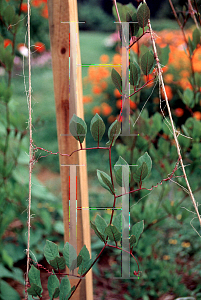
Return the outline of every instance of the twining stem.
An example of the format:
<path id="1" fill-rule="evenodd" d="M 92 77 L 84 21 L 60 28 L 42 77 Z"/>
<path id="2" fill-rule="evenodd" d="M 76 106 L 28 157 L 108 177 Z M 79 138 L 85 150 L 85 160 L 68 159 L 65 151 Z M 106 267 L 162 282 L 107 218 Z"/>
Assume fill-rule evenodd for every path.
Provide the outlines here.
<path id="1" fill-rule="evenodd" d="M 190 197 L 194 206 L 200 225 L 201 227 L 201 217 L 199 213 L 198 208 L 195 201 L 194 196 L 191 189 L 186 173 L 181 154 L 180 147 L 177 136 L 173 121 L 171 112 L 168 99 L 166 92 L 162 74 L 162 72 L 159 60 L 155 42 L 151 25 L 150 20 L 148 20 L 148 25 L 150 32 L 153 49 L 155 57 L 158 70 L 159 82 L 164 94 L 166 104 L 168 111 L 169 116 L 172 129 L 174 138 L 176 145 L 177 151 L 184 176 L 186 182 Z M 145 4 L 147 2 L 144 0 L 143 0 Z M 169 0 L 170 2 L 172 1 L 170 0 Z"/>
<path id="2" fill-rule="evenodd" d="M 27 247 L 27 266 L 25 282 L 25 300 L 28 299 L 28 294 L 27 290 L 28 280 L 29 264 L 30 248 L 30 241 L 31 211 L 31 195 L 32 175 L 33 155 L 32 134 L 32 116 L 31 87 L 31 62 L 30 58 L 31 54 L 30 49 L 30 0 L 27 0 L 28 16 L 27 25 L 28 23 L 28 55 L 29 75 L 29 81 L 28 100 L 29 120 L 29 188 L 28 209 L 28 222 L 27 220 L 28 226 Z"/>

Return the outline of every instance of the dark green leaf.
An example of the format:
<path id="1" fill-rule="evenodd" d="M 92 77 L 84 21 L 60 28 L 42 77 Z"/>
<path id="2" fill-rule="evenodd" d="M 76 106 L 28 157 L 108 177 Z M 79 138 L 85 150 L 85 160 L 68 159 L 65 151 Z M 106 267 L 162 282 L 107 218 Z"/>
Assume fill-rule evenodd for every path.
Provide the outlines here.
<path id="1" fill-rule="evenodd" d="M 83 142 L 87 133 L 87 126 L 84 120 L 83 120 L 74 114 L 72 118 L 71 119 L 69 127 L 71 133 L 74 137 L 77 140 L 81 143 Z"/>
<path id="2" fill-rule="evenodd" d="M 54 259 L 49 261 L 49 263 L 54 269 L 58 269 L 61 270 L 65 269 L 65 261 L 64 257 L 58 257 L 58 256 Z"/>
<path id="3" fill-rule="evenodd" d="M 141 68 L 144 74 L 144 75 L 148 75 L 152 69 L 154 65 L 154 61 L 155 61 L 153 53 L 150 51 L 148 51 L 142 56 L 141 61 Z"/>
<path id="4" fill-rule="evenodd" d="M 196 28 L 193 32 L 193 41 L 196 47 L 199 43 L 200 45 L 200 32 L 198 28 Z"/>
<path id="5" fill-rule="evenodd" d="M 80 251 L 79 255 L 82 256 L 82 263 L 84 261 L 88 261 L 90 259 L 90 255 L 88 250 L 85 244 Z"/>
<path id="6" fill-rule="evenodd" d="M 118 160 L 114 166 L 114 171 L 116 179 L 117 182 L 119 186 L 124 187 L 128 185 L 129 185 L 130 179 L 130 169 L 128 163 L 120 156 Z"/>
<path id="7" fill-rule="evenodd" d="M 151 171 L 152 166 L 152 162 L 151 158 L 147 152 L 145 152 L 144 155 L 143 155 L 138 159 L 136 165 L 137 163 L 138 168 L 139 167 L 144 163 L 142 162 L 145 162 L 148 168 L 148 175 Z"/>
<path id="8" fill-rule="evenodd" d="M 133 245 L 136 246 L 140 237 L 140 236 L 142 233 L 144 229 L 144 220 L 143 220 L 139 222 L 134 225 L 133 226 L 131 231 L 133 236 L 134 235 L 136 238 L 136 243 Z"/>
<path id="9" fill-rule="evenodd" d="M 64 300 L 68 299 L 67 297 L 70 291 L 71 291 L 71 287 L 70 282 L 67 276 L 63 277 L 65 278 L 62 278 L 60 286 L 59 300 Z"/>
<path id="10" fill-rule="evenodd" d="M 140 182 L 146 178 L 148 174 L 148 168 L 146 163 L 144 161 L 143 163 L 140 168 L 139 168 L 134 172 L 133 177 L 136 182 Z"/>
<path id="11" fill-rule="evenodd" d="M 167 45 L 166 47 L 162 48 L 157 47 L 157 49 L 159 60 L 161 65 L 164 66 L 168 63 L 170 50 L 169 46 Z"/>
<path id="12" fill-rule="evenodd" d="M 73 260 L 69 269 L 72 270 L 73 270 L 80 266 L 82 262 L 82 256 L 80 255 L 78 255 L 76 259 Z"/>
<path id="13" fill-rule="evenodd" d="M 106 240 L 104 235 L 100 233 L 95 224 L 91 221 L 90 222 L 91 226 L 95 233 L 99 238 L 101 241 L 105 242 Z"/>
<path id="14" fill-rule="evenodd" d="M 137 14 L 135 12 L 132 17 L 132 23 L 130 23 L 130 28 L 131 36 L 136 36 L 139 30 L 139 26 L 137 18 Z"/>
<path id="15" fill-rule="evenodd" d="M 31 284 L 36 284 L 38 286 L 42 288 L 40 277 L 40 272 L 37 268 L 32 265 L 29 271 L 28 275 L 30 284 L 33 285 Z"/>
<path id="16" fill-rule="evenodd" d="M 150 12 L 149 8 L 146 3 L 141 3 L 138 7 L 137 12 L 137 16 L 138 22 L 140 27 L 143 28 L 147 25 L 148 21 L 149 18 L 150 20 Z"/>
<path id="17" fill-rule="evenodd" d="M 120 214 L 116 216 L 112 222 L 113 225 L 117 228 L 120 233 L 122 233 L 124 226 L 124 218 L 122 218 L 122 214 L 120 212 Z"/>
<path id="18" fill-rule="evenodd" d="M 117 121 L 119 120 L 115 120 L 111 125 L 109 128 L 108 133 L 108 135 L 109 141 L 105 144 L 110 145 L 111 145 L 111 142 L 113 147 L 114 145 L 116 140 L 120 134 L 121 132 L 121 126 L 120 122 Z"/>
<path id="19" fill-rule="evenodd" d="M 130 247 L 133 247 L 136 243 L 136 239 L 135 235 L 131 235 L 130 240 L 129 238 Z"/>
<path id="20" fill-rule="evenodd" d="M 59 255 L 58 246 L 54 243 L 48 240 L 46 240 L 46 244 L 44 248 L 44 255 L 48 263 L 51 261 L 49 260 L 53 260 L 58 256 L 59 258 Z"/>
<path id="21" fill-rule="evenodd" d="M 15 12 L 13 6 L 9 5 L 5 8 L 5 9 L 3 13 L 3 16 L 5 21 L 8 25 L 13 24 L 13 20 L 15 15 Z"/>
<path id="22" fill-rule="evenodd" d="M 17 291 L 13 288 L 6 282 L 5 281 L 0 279 L 0 299 L 5 300 L 20 300 L 21 298 Z"/>
<path id="23" fill-rule="evenodd" d="M 121 240 L 121 234 L 117 228 L 114 225 L 110 224 L 112 225 L 108 225 L 105 230 L 106 235 L 107 234 L 111 241 L 116 241 L 116 242 Z"/>
<path id="24" fill-rule="evenodd" d="M 97 215 L 95 220 L 95 224 L 100 233 L 104 235 L 105 231 L 105 229 L 107 226 L 108 225 L 104 219 L 99 215 Z"/>
<path id="25" fill-rule="evenodd" d="M 93 137 L 95 141 L 96 141 L 100 142 L 104 134 L 105 130 L 105 125 L 101 117 L 96 113 L 96 115 L 92 118 L 90 126 L 90 130 Z"/>
<path id="26" fill-rule="evenodd" d="M 97 176 L 100 183 L 102 187 L 103 187 L 109 191 L 110 193 L 114 195 L 115 193 L 111 180 L 110 176 L 104 172 L 99 170 L 97 170 Z"/>
<path id="27" fill-rule="evenodd" d="M 29 288 L 28 288 L 27 292 L 28 290 L 28 294 L 36 297 L 37 295 L 40 299 L 42 292 L 42 288 L 37 285 L 34 283 L 30 285 L 32 286 Z"/>
<path id="28" fill-rule="evenodd" d="M 70 269 L 70 265 L 71 266 L 73 261 L 78 258 L 77 257 L 77 256 L 75 248 L 70 244 L 67 241 L 66 243 L 63 250 L 63 255 L 65 259 L 67 267 Z"/>
<path id="29" fill-rule="evenodd" d="M 119 91 L 122 95 L 122 79 L 119 73 L 113 68 L 111 73 L 111 77 L 113 82 L 115 86 Z"/>
<path id="30" fill-rule="evenodd" d="M 139 83 L 140 78 L 141 74 L 141 71 L 139 65 L 135 62 L 131 62 L 130 65 L 130 84 L 134 86 L 135 88 Z"/>
<path id="31" fill-rule="evenodd" d="M 117 7 L 119 14 L 121 22 L 126 22 L 126 10 L 125 5 L 120 4 L 122 3 L 117 3 Z M 114 16 L 117 21 L 119 21 L 118 18 L 115 6 L 114 4 L 112 10 Z"/>
<path id="32" fill-rule="evenodd" d="M 50 275 L 48 278 L 48 286 L 47 284 L 50 300 L 51 300 L 58 297 L 59 295 L 59 287 L 60 283 L 59 280 L 56 275 Z"/>

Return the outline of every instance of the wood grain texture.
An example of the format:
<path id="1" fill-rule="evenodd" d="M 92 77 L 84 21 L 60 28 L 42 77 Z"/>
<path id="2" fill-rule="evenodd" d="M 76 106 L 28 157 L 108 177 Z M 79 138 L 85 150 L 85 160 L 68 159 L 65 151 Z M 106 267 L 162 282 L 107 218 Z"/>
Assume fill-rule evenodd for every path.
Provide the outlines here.
<path id="1" fill-rule="evenodd" d="M 75 68 L 75 64 L 81 64 L 79 41 L 79 36 L 78 23 L 77 6 L 77 1 L 73 0 L 48 0 L 49 26 L 51 46 L 55 101 L 57 122 L 57 130 L 59 149 L 59 153 L 70 153 L 79 148 L 78 143 L 69 133 L 69 121 L 73 113 L 84 119 L 82 96 L 82 84 L 81 67 Z M 73 154 L 70 158 L 66 156 L 60 156 L 60 165 L 61 182 L 64 219 L 65 242 L 67 241 L 71 242 L 72 237 L 69 238 L 69 185 L 70 167 L 61 165 L 83 165 L 75 168 L 78 180 L 77 185 L 77 207 L 89 208 L 88 199 L 88 187 L 86 157 L 86 151 L 80 151 Z M 77 210 L 77 254 L 85 243 L 91 255 L 91 244 L 89 218 L 89 209 Z M 93 300 L 92 271 L 90 271 L 82 282 L 80 286 L 73 296 L 72 300 Z M 75 24 L 74 31 L 72 31 L 69 24 L 60 22 L 71 22 Z M 71 71 L 69 77 L 69 47 L 71 47 L 70 60 Z M 71 278 L 70 277 L 71 285 L 76 285 L 77 280 Z M 69 44 L 69 34 L 71 31 L 70 40 L 71 46 Z M 70 84 L 70 95 L 69 92 L 69 82 Z M 71 33 L 76 31 L 76 35 Z M 82 146 L 85 147 L 85 141 Z M 75 54 L 77 52 L 77 59 Z M 70 117 L 69 115 L 70 108 Z"/>

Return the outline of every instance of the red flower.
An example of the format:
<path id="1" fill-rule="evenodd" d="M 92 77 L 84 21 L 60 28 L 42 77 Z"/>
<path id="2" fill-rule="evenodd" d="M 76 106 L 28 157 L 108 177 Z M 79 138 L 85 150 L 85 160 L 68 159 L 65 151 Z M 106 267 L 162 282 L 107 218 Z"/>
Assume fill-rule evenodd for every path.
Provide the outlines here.
<path id="1" fill-rule="evenodd" d="M 48 11 L 47 4 L 42 11 L 41 14 L 41 16 L 47 19 L 48 17 Z"/>
<path id="2" fill-rule="evenodd" d="M 27 4 L 26 3 L 22 3 L 20 9 L 21 11 L 26 13 L 28 11 Z"/>
<path id="3" fill-rule="evenodd" d="M 36 52 L 41 53 L 45 51 L 46 49 L 44 44 L 40 42 L 36 42 L 34 46 Z"/>
<path id="4" fill-rule="evenodd" d="M 4 42 L 4 48 L 5 48 L 10 45 L 11 45 L 12 47 L 13 43 L 11 40 L 7 39 L 5 39 Z"/>
<path id="5" fill-rule="evenodd" d="M 179 117 L 183 116 L 184 112 L 185 111 L 181 108 L 176 108 L 175 110 L 175 114 L 178 118 Z"/>

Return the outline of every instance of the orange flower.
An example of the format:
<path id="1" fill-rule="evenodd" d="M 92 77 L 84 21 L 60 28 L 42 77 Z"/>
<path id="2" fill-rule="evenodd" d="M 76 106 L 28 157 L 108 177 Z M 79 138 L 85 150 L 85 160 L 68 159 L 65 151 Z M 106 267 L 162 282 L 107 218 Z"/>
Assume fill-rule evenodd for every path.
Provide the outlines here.
<path id="1" fill-rule="evenodd" d="M 86 96 L 83 96 L 83 103 L 87 103 L 92 102 L 92 97 L 88 95 L 84 95 Z"/>
<path id="2" fill-rule="evenodd" d="M 32 0 L 32 3 L 31 1 L 32 6 L 36 7 L 40 7 L 42 5 L 43 1 L 41 0 Z"/>
<path id="3" fill-rule="evenodd" d="M 102 81 L 101 84 L 102 89 L 106 89 L 108 85 L 106 81 Z"/>
<path id="4" fill-rule="evenodd" d="M 40 42 L 36 42 L 34 46 L 36 52 L 41 53 L 45 51 L 45 49 L 46 49 L 44 44 Z"/>
<path id="5" fill-rule="evenodd" d="M 110 73 L 108 69 L 104 67 L 100 67 L 99 69 L 98 67 L 98 75 L 99 73 L 102 78 L 106 78 L 110 76 Z"/>
<path id="6" fill-rule="evenodd" d="M 108 123 L 113 123 L 116 119 L 117 118 L 113 115 L 112 115 L 108 117 L 108 120 L 107 118 Z"/>
<path id="7" fill-rule="evenodd" d="M 114 91 L 114 96 L 117 98 L 121 97 L 121 95 L 118 89 L 116 88 Z"/>
<path id="8" fill-rule="evenodd" d="M 92 112 L 95 116 L 96 112 L 98 114 L 100 114 L 100 110 L 101 112 L 100 107 L 96 106 L 92 109 Z"/>
<path id="9" fill-rule="evenodd" d="M 182 78 L 179 82 L 180 86 L 184 89 L 182 90 L 186 90 L 188 88 L 192 90 L 193 89 L 190 83 L 187 78 Z"/>
<path id="10" fill-rule="evenodd" d="M 27 12 L 28 11 L 27 4 L 28 3 L 22 3 L 20 9 L 22 12 Z"/>
<path id="11" fill-rule="evenodd" d="M 165 85 L 165 89 L 166 93 L 167 96 L 169 101 L 173 98 L 173 95 L 171 87 L 167 85 Z M 165 96 L 163 90 L 162 91 L 162 97 L 165 98 Z"/>
<path id="12" fill-rule="evenodd" d="M 121 59 L 121 55 L 120 54 L 116 54 L 113 56 L 113 61 L 111 62 L 115 65 L 121 65 L 122 61 Z"/>
<path id="13" fill-rule="evenodd" d="M 170 84 L 171 82 L 172 84 L 173 78 L 173 74 L 166 74 L 164 77 L 165 82 Z"/>
<path id="14" fill-rule="evenodd" d="M 105 117 L 106 116 L 110 115 L 112 111 L 112 107 L 108 105 L 108 104 L 104 102 L 104 104 L 103 102 L 101 106 L 102 112 L 102 113 Z"/>
<path id="15" fill-rule="evenodd" d="M 119 109 L 121 109 L 122 105 L 122 99 L 120 99 L 116 101 L 116 107 Z"/>
<path id="16" fill-rule="evenodd" d="M 183 70 L 180 72 L 180 76 L 183 77 L 188 78 L 190 75 L 189 71 L 185 70 Z"/>
<path id="17" fill-rule="evenodd" d="M 5 48 L 10 45 L 13 46 L 13 42 L 11 40 L 7 39 L 5 39 L 4 42 L 4 48 Z"/>
<path id="18" fill-rule="evenodd" d="M 199 72 L 197 73 L 201 72 L 201 47 L 199 48 L 195 51 L 195 54 L 194 54 L 192 59 L 194 72 Z"/>
<path id="19" fill-rule="evenodd" d="M 201 121 L 201 112 L 197 111 L 193 113 L 193 117 L 195 118 L 199 121 Z"/>
<path id="20" fill-rule="evenodd" d="M 130 108 L 132 109 L 136 109 L 137 107 L 136 103 L 130 100 Z"/>
<path id="21" fill-rule="evenodd" d="M 181 108 L 176 108 L 174 112 L 177 117 L 179 117 L 183 116 L 184 112 L 185 111 Z"/>
<path id="22" fill-rule="evenodd" d="M 153 100 L 153 103 L 158 104 L 160 101 L 161 100 L 157 97 L 156 96 Z"/>
<path id="23" fill-rule="evenodd" d="M 104 64 L 108 63 L 109 59 L 109 56 L 105 54 L 103 54 L 102 56 L 101 54 L 100 61 L 103 65 Z"/>
<path id="24" fill-rule="evenodd" d="M 92 90 L 94 94 L 101 94 L 102 90 L 100 86 L 95 85 Z"/>
<path id="25" fill-rule="evenodd" d="M 47 4 L 42 11 L 41 14 L 41 16 L 47 19 L 48 19 L 48 11 Z"/>

